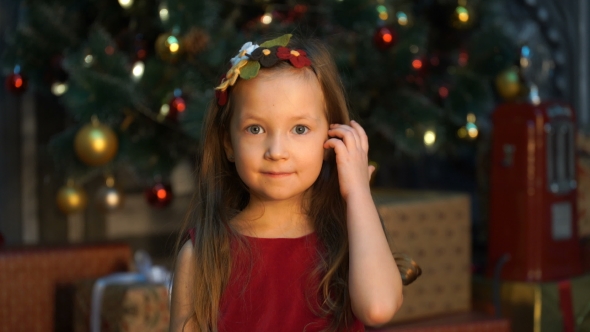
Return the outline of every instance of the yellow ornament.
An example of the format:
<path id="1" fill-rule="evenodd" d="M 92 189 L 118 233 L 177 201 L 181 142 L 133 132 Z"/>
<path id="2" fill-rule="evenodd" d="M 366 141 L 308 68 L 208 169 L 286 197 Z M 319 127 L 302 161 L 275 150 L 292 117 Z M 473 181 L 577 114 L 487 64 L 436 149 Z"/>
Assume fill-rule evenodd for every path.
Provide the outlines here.
<path id="1" fill-rule="evenodd" d="M 173 63 L 179 60 L 180 56 L 183 51 L 182 43 L 180 38 L 172 34 L 164 33 L 159 35 L 155 43 L 156 52 L 161 59 L 168 62 Z"/>
<path id="2" fill-rule="evenodd" d="M 111 161 L 117 153 L 118 149 L 118 138 L 111 128 L 98 122 L 94 117 L 92 123 L 86 125 L 81 128 L 76 135 L 74 141 L 74 149 L 79 159 L 84 163 L 90 166 L 101 166 Z"/>
<path id="3" fill-rule="evenodd" d="M 70 180 L 66 185 L 60 188 L 57 194 L 56 200 L 58 208 L 65 214 L 70 214 L 75 213 L 81 211 L 86 207 L 87 203 L 87 196 L 83 188 L 75 184 Z"/>
<path id="4" fill-rule="evenodd" d="M 522 86 L 519 74 L 518 68 L 512 67 L 505 70 L 499 74 L 495 79 L 495 83 L 496 89 L 500 96 L 506 100 L 512 100 L 520 96 L 522 92 Z"/>

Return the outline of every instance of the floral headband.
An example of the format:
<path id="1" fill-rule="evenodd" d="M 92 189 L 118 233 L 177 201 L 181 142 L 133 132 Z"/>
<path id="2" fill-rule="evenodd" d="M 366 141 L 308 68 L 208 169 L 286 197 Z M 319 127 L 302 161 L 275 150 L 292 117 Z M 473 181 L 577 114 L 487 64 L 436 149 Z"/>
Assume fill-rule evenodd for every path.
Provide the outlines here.
<path id="1" fill-rule="evenodd" d="M 306 52 L 300 49 L 296 50 L 290 49 L 285 46 L 290 42 L 291 34 L 287 34 L 275 39 L 267 41 L 259 45 L 248 42 L 243 45 L 238 54 L 230 60 L 232 66 L 223 78 L 220 85 L 215 88 L 215 94 L 218 105 L 222 106 L 227 103 L 229 86 L 233 86 L 239 76 L 243 79 L 250 79 L 256 77 L 261 67 L 269 68 L 275 65 L 282 60 L 288 60 L 294 67 L 299 68 L 311 65 L 311 61 L 307 58 Z"/>

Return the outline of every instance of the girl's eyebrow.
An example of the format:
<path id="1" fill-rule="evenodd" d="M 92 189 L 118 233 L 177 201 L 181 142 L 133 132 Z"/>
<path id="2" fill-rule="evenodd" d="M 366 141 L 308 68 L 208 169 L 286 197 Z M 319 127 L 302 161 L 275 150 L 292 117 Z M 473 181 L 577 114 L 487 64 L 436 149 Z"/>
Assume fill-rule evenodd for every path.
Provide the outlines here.
<path id="1" fill-rule="evenodd" d="M 288 120 L 304 120 L 319 121 L 319 117 L 310 115 L 301 115 L 297 116 L 293 116 Z M 260 117 L 254 114 L 247 114 L 240 118 L 240 121 L 246 121 L 250 120 L 259 121 L 265 121 L 266 119 L 262 117 Z"/>

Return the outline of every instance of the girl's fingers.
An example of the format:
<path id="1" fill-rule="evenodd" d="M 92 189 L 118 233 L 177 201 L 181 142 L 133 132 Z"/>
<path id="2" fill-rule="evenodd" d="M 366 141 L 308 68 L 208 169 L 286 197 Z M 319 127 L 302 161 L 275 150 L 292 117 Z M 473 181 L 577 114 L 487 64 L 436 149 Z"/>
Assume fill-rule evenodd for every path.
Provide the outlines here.
<path id="1" fill-rule="evenodd" d="M 360 138 L 354 129 L 346 125 L 337 124 L 335 125 L 331 125 L 331 129 L 329 131 L 329 135 L 338 137 L 343 140 L 347 147 L 352 147 L 361 148 Z"/>
<path id="2" fill-rule="evenodd" d="M 369 177 L 370 179 L 375 170 L 376 169 L 375 166 L 371 165 L 369 165 L 368 168 Z"/>
<path id="3" fill-rule="evenodd" d="M 345 143 L 342 140 L 334 138 L 332 138 L 327 140 L 324 144 L 324 149 L 333 148 L 336 154 L 341 154 L 346 152 L 347 150 Z"/>
<path id="4" fill-rule="evenodd" d="M 362 149 L 368 152 L 369 147 L 367 135 L 365 131 L 359 123 L 353 120 L 351 120 L 351 126 L 355 129 L 358 134 Z"/>

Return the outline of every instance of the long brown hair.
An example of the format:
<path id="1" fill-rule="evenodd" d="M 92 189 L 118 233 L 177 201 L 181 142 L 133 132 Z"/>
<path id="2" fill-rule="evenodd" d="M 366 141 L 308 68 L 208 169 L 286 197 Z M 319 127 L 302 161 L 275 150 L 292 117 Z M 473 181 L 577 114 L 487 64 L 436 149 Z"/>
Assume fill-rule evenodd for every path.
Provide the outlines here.
<path id="1" fill-rule="evenodd" d="M 196 187 L 190 211 L 177 244 L 178 248 L 187 237 L 182 236 L 190 227 L 195 229 L 194 256 L 195 260 L 194 283 L 194 314 L 191 319 L 201 332 L 217 331 L 218 311 L 222 294 L 229 280 L 231 269 L 230 239 L 242 239 L 229 221 L 247 206 L 250 194 L 238 175 L 234 165 L 228 161 L 224 152 L 223 143 L 229 133 L 229 126 L 233 111 L 231 90 L 229 96 L 226 106 L 218 106 L 215 100 L 211 102 L 204 122 L 196 172 Z M 329 150 L 324 161 L 318 178 L 312 186 L 307 206 L 303 207 L 312 222 L 318 239 L 322 245 L 322 250 L 318 252 L 318 264 L 314 272 L 321 280 L 317 291 L 323 300 L 319 314 L 330 317 L 329 331 L 343 330 L 353 322 L 348 289 L 348 245 L 346 215 L 346 203 L 340 194 L 337 170 L 334 151 Z M 324 98 L 328 123 L 349 123 L 350 117 L 343 86 L 336 67 L 327 49 L 319 41 L 291 39 L 288 47 L 305 50 L 312 63 L 311 68 L 321 86 Z M 419 275 L 419 269 L 406 258 L 396 258 L 405 285 Z M 284 70 L 292 67 L 283 61 L 274 67 L 260 70 Z"/>

